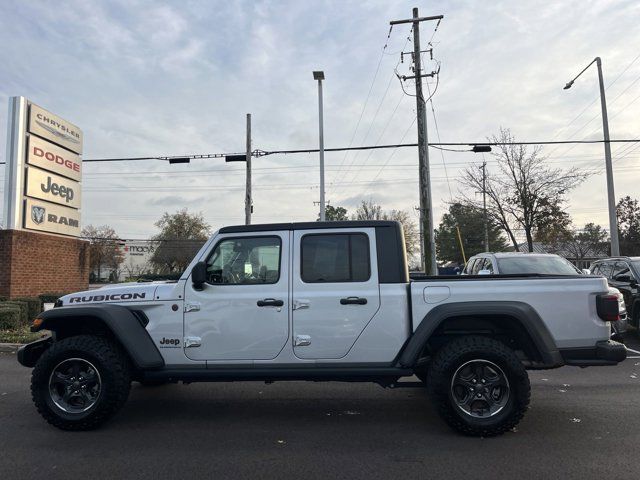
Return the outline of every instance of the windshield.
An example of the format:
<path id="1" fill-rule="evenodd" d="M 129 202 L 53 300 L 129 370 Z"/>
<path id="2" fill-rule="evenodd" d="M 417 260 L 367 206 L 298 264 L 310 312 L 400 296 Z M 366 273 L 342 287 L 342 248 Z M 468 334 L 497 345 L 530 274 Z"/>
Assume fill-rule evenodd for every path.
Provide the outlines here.
<path id="1" fill-rule="evenodd" d="M 636 272 L 640 272 L 640 260 L 633 260 L 635 261 L 631 261 L 631 263 L 635 268 Z"/>
<path id="2" fill-rule="evenodd" d="M 582 273 L 575 266 L 565 259 L 560 257 L 521 256 L 514 257 L 510 258 L 501 258 L 497 259 L 499 272 L 501 274 L 546 274 L 569 275 L 577 275 Z"/>

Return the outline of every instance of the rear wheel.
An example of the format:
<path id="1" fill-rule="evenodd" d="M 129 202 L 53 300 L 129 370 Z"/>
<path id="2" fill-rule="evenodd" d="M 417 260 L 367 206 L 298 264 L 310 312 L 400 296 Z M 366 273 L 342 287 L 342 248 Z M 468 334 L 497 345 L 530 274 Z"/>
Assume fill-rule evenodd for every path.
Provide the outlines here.
<path id="1" fill-rule="evenodd" d="M 527 372 L 513 351 L 500 342 L 486 337 L 469 336 L 453 340 L 439 350 L 429 368 L 427 384 L 431 396 L 442 418 L 454 429 L 464 434 L 472 436 L 493 436 L 501 434 L 515 427 L 522 418 L 528 406 L 530 398 L 530 386 Z"/>
<path id="2" fill-rule="evenodd" d="M 39 359 L 32 373 L 31 389 L 33 400 L 39 413 L 52 425 L 65 430 L 89 430 L 97 427 L 118 411 L 127 399 L 130 387 L 130 377 L 128 361 L 117 345 L 107 339 L 95 336 L 83 335 L 66 338 L 53 344 Z"/>

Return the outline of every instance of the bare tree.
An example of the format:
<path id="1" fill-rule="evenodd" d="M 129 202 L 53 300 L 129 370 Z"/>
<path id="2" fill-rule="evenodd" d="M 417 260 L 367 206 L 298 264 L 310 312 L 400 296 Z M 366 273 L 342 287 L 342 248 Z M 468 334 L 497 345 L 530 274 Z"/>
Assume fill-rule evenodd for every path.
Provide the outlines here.
<path id="1" fill-rule="evenodd" d="M 111 274 L 117 273 L 120 265 L 124 259 L 122 252 L 120 249 L 118 237 L 114 229 L 106 225 L 95 227 L 91 225 L 84 227 L 81 234 L 83 238 L 89 239 L 90 244 L 89 248 L 90 254 L 90 266 L 92 271 L 96 272 L 98 281 L 100 281 L 103 267 L 109 269 Z"/>
<path id="2" fill-rule="evenodd" d="M 489 139 L 492 143 L 496 143 L 497 151 L 493 154 L 497 161 L 497 174 L 487 171 L 486 178 L 487 212 L 490 217 L 507 235 L 517 249 L 516 231 L 524 231 L 529 251 L 533 251 L 534 234 L 537 230 L 546 228 L 548 223 L 553 220 L 550 216 L 554 212 L 563 212 L 562 206 L 565 201 L 565 194 L 586 179 L 587 175 L 575 167 L 567 170 L 549 168 L 541 154 L 541 146 L 536 146 L 530 149 L 525 145 L 514 145 L 515 139 L 509 129 L 501 129 L 499 134 Z M 464 190 L 461 201 L 481 209 L 482 202 L 474 194 L 482 191 L 483 183 L 482 173 L 477 167 L 473 166 L 466 169 L 461 179 Z"/>
<path id="3" fill-rule="evenodd" d="M 405 238 L 405 248 L 409 257 L 417 253 L 417 248 L 419 240 L 419 232 L 416 223 L 411 219 L 410 214 L 406 211 L 399 210 L 383 211 L 381 206 L 375 203 L 371 200 L 365 201 L 363 200 L 352 217 L 353 220 L 384 220 L 397 221 L 402 225 Z"/>

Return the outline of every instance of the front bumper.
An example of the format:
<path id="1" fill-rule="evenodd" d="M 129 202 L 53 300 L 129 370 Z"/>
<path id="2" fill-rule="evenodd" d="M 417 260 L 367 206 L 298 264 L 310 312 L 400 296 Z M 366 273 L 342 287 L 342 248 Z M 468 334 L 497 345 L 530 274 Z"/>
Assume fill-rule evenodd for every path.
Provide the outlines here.
<path id="1" fill-rule="evenodd" d="M 560 352 L 566 365 L 571 365 L 584 367 L 589 366 L 598 366 L 615 365 L 625 360 L 627 355 L 627 349 L 623 344 L 612 340 L 598 341 L 594 347 L 567 349 L 561 349 Z"/>
<path id="2" fill-rule="evenodd" d="M 17 356 L 18 362 L 24 366 L 30 368 L 34 367 L 38 359 L 51 344 L 53 340 L 49 337 L 47 337 L 28 344 L 24 345 L 18 349 Z"/>

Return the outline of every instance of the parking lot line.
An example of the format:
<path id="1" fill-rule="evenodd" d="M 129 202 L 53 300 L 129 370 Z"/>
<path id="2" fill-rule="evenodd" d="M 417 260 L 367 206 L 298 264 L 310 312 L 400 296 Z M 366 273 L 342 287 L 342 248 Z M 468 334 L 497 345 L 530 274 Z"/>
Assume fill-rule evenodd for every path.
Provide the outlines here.
<path id="1" fill-rule="evenodd" d="M 628 347 L 627 346 L 627 351 L 629 351 L 640 355 L 640 351 L 635 350 Z"/>

